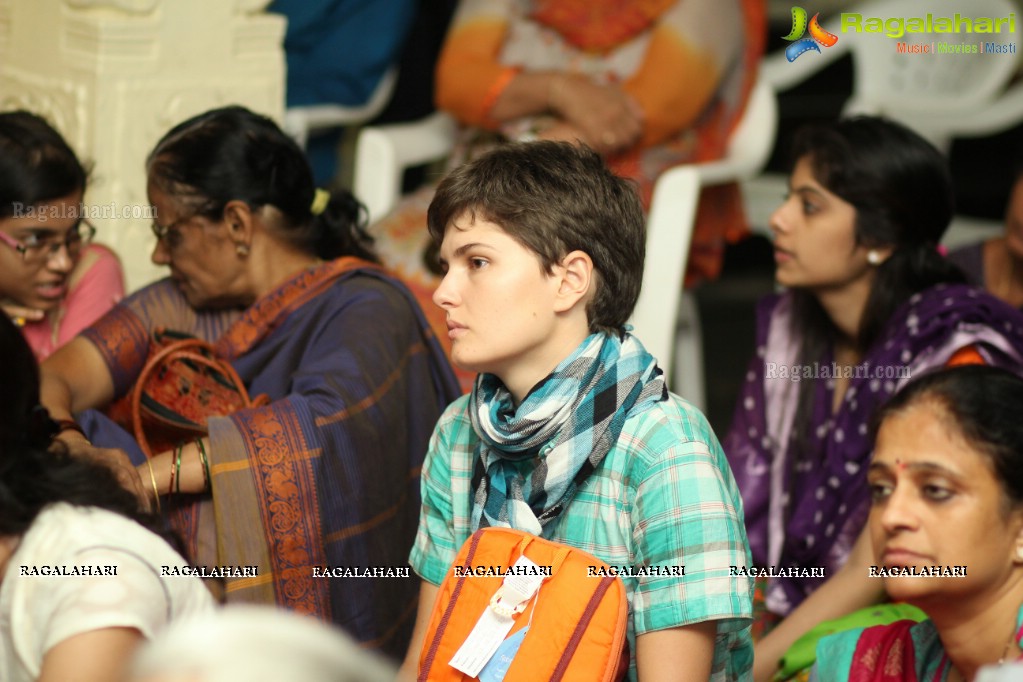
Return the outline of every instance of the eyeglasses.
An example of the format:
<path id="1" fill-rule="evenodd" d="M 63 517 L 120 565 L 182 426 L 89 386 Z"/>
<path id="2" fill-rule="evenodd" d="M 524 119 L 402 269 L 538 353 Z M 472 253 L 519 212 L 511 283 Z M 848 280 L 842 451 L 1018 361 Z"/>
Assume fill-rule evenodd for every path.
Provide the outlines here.
<path id="1" fill-rule="evenodd" d="M 57 236 L 34 232 L 30 233 L 22 239 L 16 239 L 5 232 L 0 231 L 0 240 L 19 253 L 25 263 L 35 265 L 41 264 L 56 256 L 62 246 L 66 249 L 68 257 L 72 259 L 76 258 L 83 247 L 91 242 L 96 233 L 96 228 L 86 220 L 82 219 L 71 228 L 62 238 Z"/>
<path id="2" fill-rule="evenodd" d="M 190 220 L 196 216 L 194 214 L 182 217 L 166 226 L 162 226 L 154 220 L 151 224 L 151 229 L 158 241 L 164 242 L 169 249 L 173 249 L 181 243 L 182 236 L 178 226 L 185 224 Z"/>

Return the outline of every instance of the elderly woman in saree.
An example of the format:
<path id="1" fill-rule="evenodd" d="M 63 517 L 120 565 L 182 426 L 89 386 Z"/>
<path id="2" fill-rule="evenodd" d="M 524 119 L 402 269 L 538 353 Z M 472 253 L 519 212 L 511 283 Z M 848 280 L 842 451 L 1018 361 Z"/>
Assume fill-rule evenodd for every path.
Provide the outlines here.
<path id="1" fill-rule="evenodd" d="M 936 248 L 952 216 L 952 189 L 947 165 L 939 152 L 910 129 L 879 118 L 860 117 L 802 131 L 795 140 L 789 196 L 770 218 L 775 238 L 776 281 L 789 291 L 762 301 L 758 309 L 756 348 L 724 447 L 743 496 L 747 530 L 755 564 L 777 574 L 762 581 L 763 629 L 782 621 L 757 644 L 756 679 L 768 680 L 791 643 L 816 625 L 875 603 L 884 596 L 879 581 L 867 578 L 867 566 L 872 559 L 864 530 L 870 499 L 865 475 L 871 448 L 869 422 L 876 409 L 910 378 L 944 365 L 977 362 L 1019 370 L 1023 367 L 1023 314 L 979 289 L 964 285 L 962 273 L 941 256 Z"/>
<path id="2" fill-rule="evenodd" d="M 208 340 L 231 364 L 252 394 L 266 394 L 270 403 L 208 420 L 208 434 L 145 459 L 122 430 L 92 410 L 80 417 L 92 444 L 134 451 L 131 480 L 157 498 L 186 493 L 172 518 L 194 564 L 254 566 L 258 575 L 229 576 L 223 586 L 227 600 L 276 603 L 339 624 L 364 644 L 396 655 L 403 650 L 415 611 L 416 585 L 413 579 L 316 579 L 324 567 L 402 567 L 415 534 L 419 508 L 418 477 L 430 433 L 442 409 L 458 394 L 453 375 L 434 336 L 408 291 L 376 264 L 360 222 L 360 205 L 348 194 L 317 190 L 302 152 L 273 122 L 238 106 L 203 113 L 174 127 L 158 144 L 147 160 L 149 198 L 156 211 L 154 263 L 170 267 L 170 277 L 136 292 L 51 359 L 43 368 L 43 400 L 56 418 L 67 419 L 90 408 L 103 408 L 130 390 L 150 353 L 155 329 L 166 328 Z M 115 451 L 92 452 L 70 420 L 60 435 L 74 452 L 121 461 Z"/>

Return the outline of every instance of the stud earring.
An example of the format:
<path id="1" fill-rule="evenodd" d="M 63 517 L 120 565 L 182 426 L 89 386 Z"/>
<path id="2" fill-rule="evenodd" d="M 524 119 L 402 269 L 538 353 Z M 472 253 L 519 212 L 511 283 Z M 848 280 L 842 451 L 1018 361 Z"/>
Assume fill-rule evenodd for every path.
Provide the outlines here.
<path id="1" fill-rule="evenodd" d="M 1017 546 L 1016 551 L 1016 560 L 1019 562 L 1023 563 L 1023 546 Z"/>
<path id="2" fill-rule="evenodd" d="M 867 258 L 868 263 L 874 266 L 879 266 L 882 262 L 882 256 L 880 252 L 872 249 L 873 250 L 868 251 Z"/>
<path id="3" fill-rule="evenodd" d="M 250 250 L 248 245 L 244 244 L 238 244 L 236 247 L 236 251 L 237 255 L 241 257 L 245 257 L 249 255 Z"/>

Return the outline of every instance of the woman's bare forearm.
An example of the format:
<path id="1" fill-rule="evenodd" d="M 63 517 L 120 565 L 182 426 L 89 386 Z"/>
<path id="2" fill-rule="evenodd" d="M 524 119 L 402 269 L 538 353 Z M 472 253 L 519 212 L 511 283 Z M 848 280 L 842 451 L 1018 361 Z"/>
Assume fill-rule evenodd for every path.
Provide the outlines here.
<path id="1" fill-rule="evenodd" d="M 490 115 L 495 121 L 506 122 L 526 116 L 542 114 L 552 110 L 551 97 L 557 94 L 567 76 L 558 71 L 545 71 L 541 72 L 522 72 L 516 75 L 498 97 L 490 111 Z"/>
<path id="2" fill-rule="evenodd" d="M 83 410 L 105 406 L 112 400 L 114 392 L 112 377 L 100 353 L 91 342 L 81 337 L 77 337 L 49 357 L 40 367 L 40 396 L 42 405 L 48 409 L 54 419 L 69 419 L 74 414 Z"/>
<path id="3" fill-rule="evenodd" d="M 841 617 L 880 602 L 885 597 L 882 581 L 868 577 L 868 569 L 873 560 L 873 552 L 870 546 L 868 533 L 863 531 L 855 544 L 846 564 L 806 599 L 773 630 L 755 645 L 754 682 L 767 682 L 776 671 L 780 660 L 796 640 L 820 623 Z"/>

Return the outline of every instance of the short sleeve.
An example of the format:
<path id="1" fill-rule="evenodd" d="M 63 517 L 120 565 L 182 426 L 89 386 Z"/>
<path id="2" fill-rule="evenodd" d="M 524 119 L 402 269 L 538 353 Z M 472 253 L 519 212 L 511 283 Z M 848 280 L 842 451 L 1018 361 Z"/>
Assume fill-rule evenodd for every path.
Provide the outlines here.
<path id="1" fill-rule="evenodd" d="M 451 470 L 450 461 L 452 450 L 447 431 L 448 415 L 444 414 L 431 438 L 421 475 L 421 490 L 422 502 L 419 524 L 415 541 L 410 554 L 409 562 L 415 572 L 428 582 L 438 585 L 442 582 L 458 551 L 453 522 L 453 497 L 451 485 Z"/>
<path id="2" fill-rule="evenodd" d="M 35 593 L 27 603 L 45 607 L 43 613 L 37 612 L 48 624 L 42 646 L 42 654 L 70 637 L 89 631 L 113 627 L 134 629 L 147 639 L 152 638 L 171 618 L 171 598 L 160 578 L 157 569 L 139 556 L 127 551 L 110 547 L 97 547 L 75 554 L 75 567 L 90 568 L 97 573 L 92 575 L 39 577 L 32 580 L 30 590 Z"/>
<path id="3" fill-rule="evenodd" d="M 659 572 L 640 576 L 634 600 L 634 621 L 636 634 L 710 620 L 732 621 L 718 625 L 721 632 L 744 628 L 752 616 L 752 583 L 748 577 L 739 575 L 732 567 L 747 565 L 748 550 L 737 492 L 716 438 L 706 425 L 696 424 L 692 439 L 675 438 L 653 458 L 635 492 L 633 534 L 636 567 L 684 565 L 684 575 Z"/>

